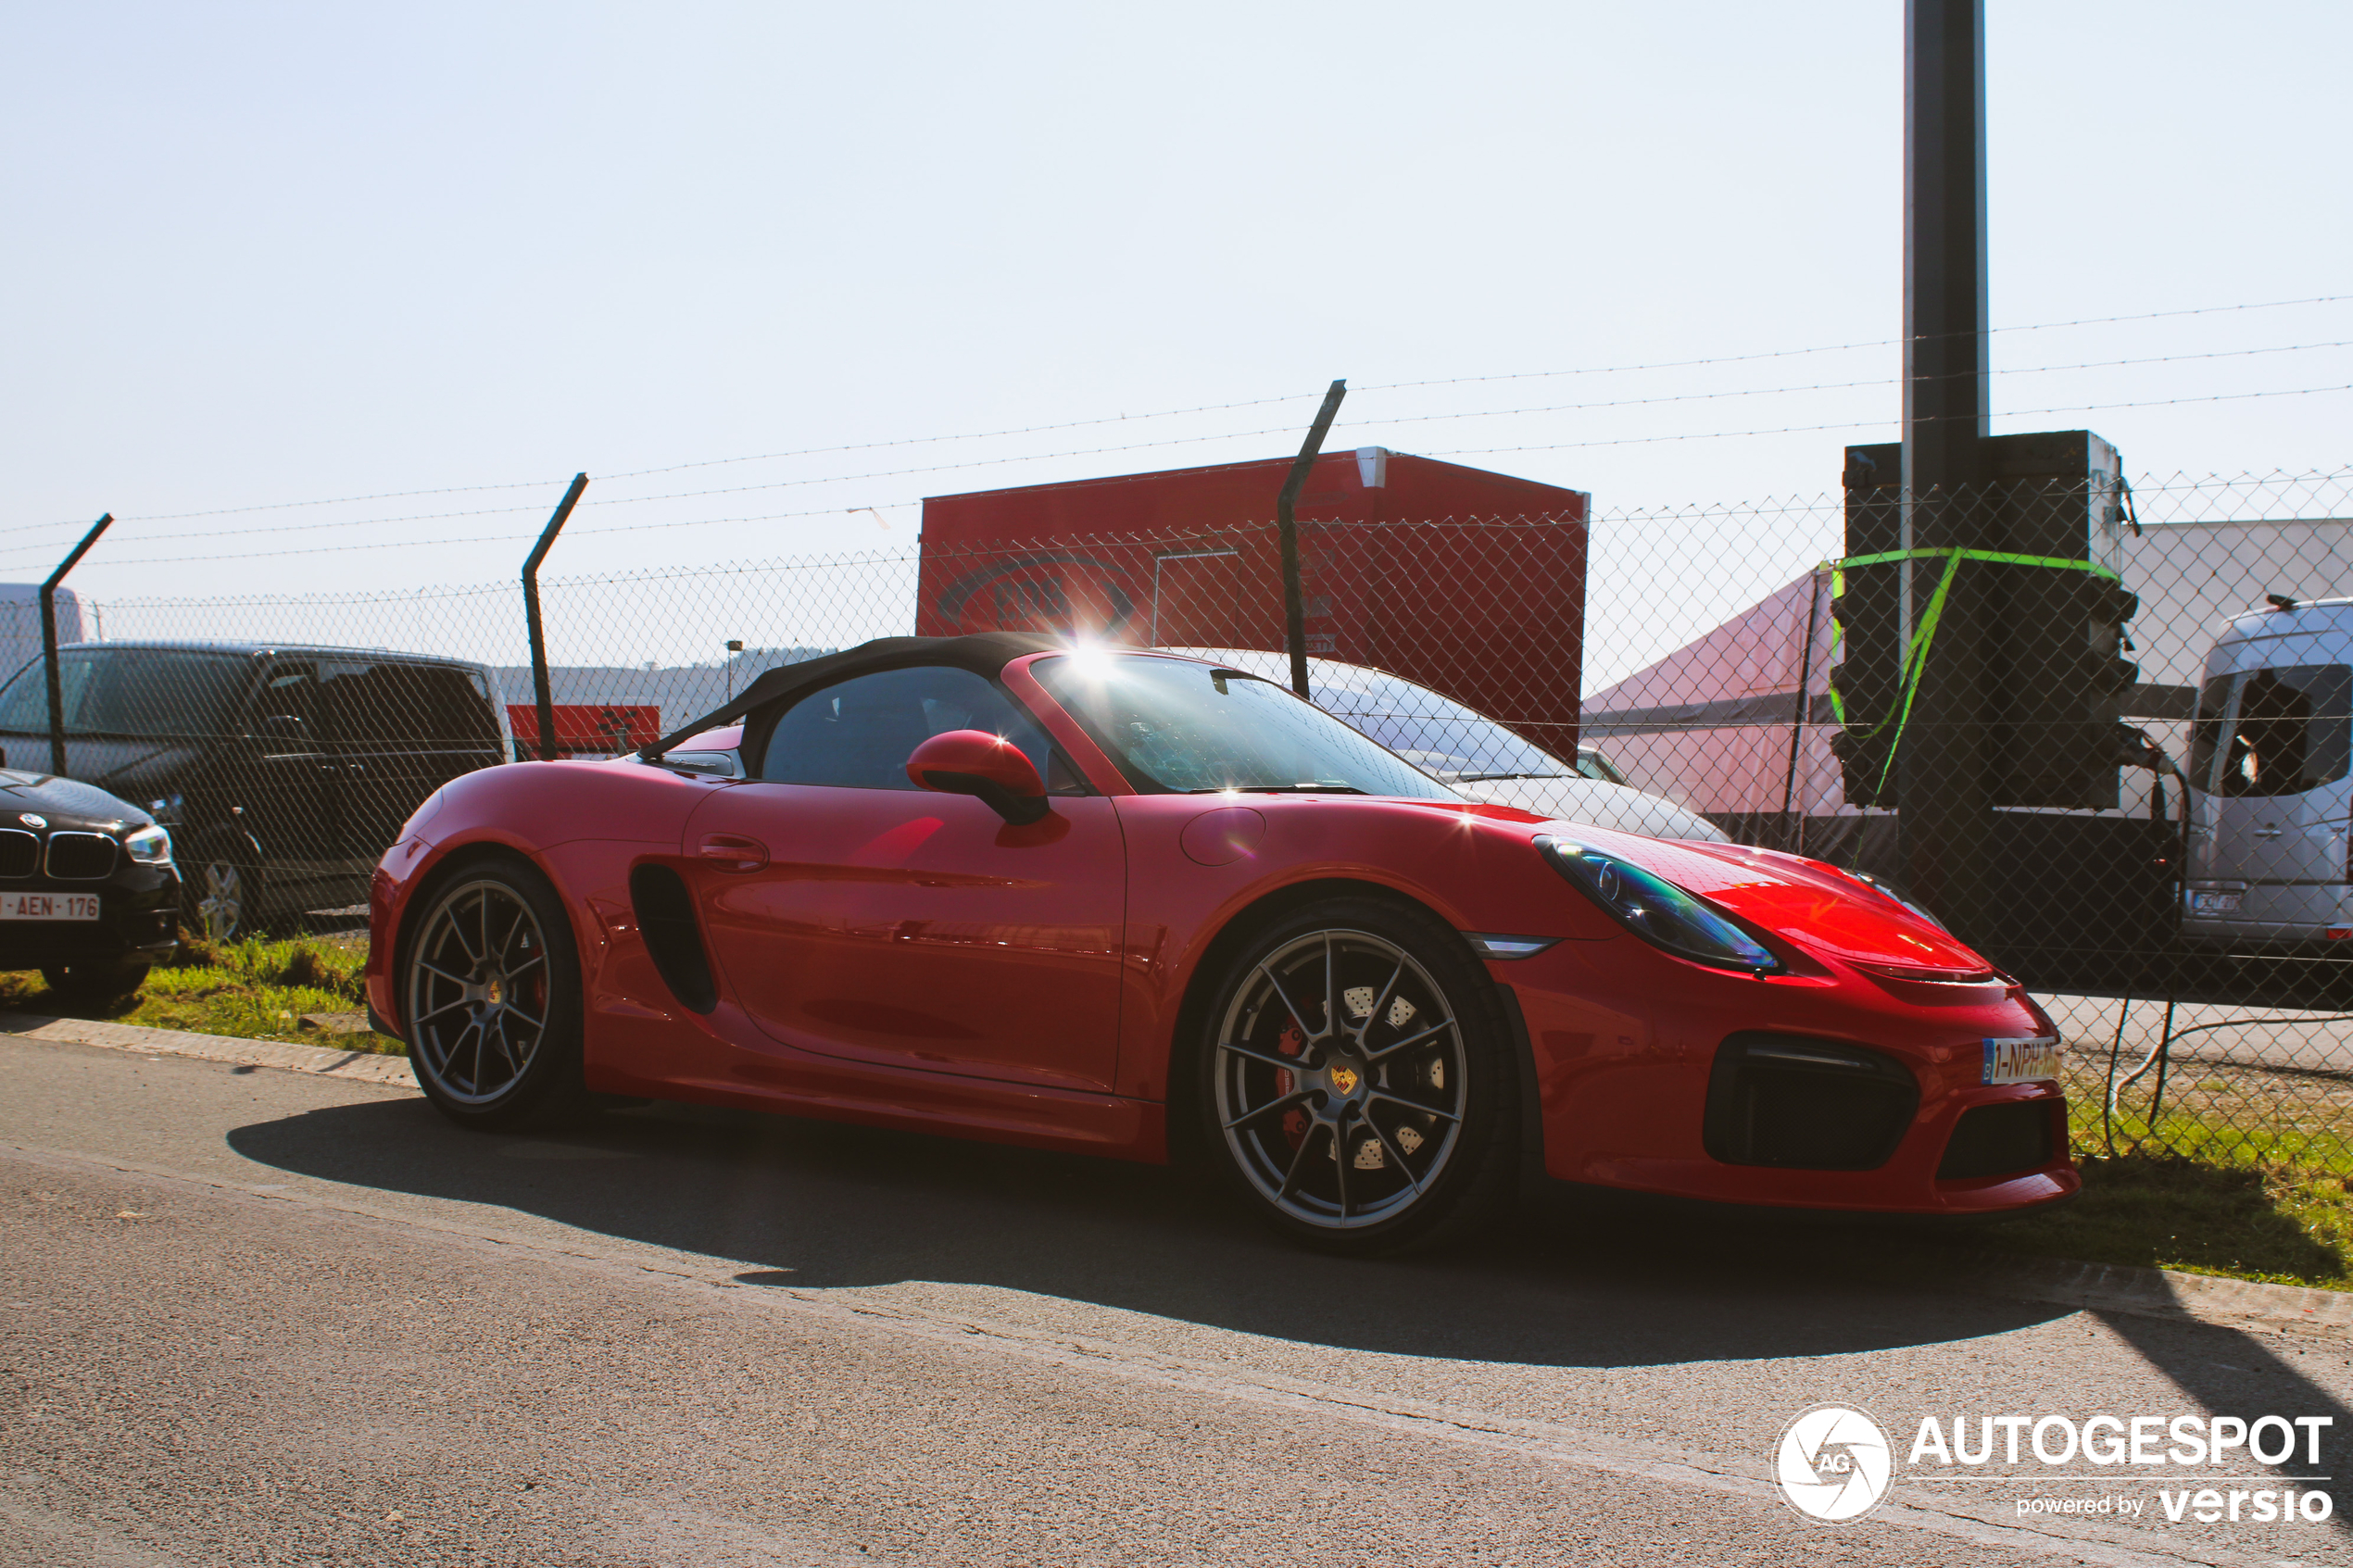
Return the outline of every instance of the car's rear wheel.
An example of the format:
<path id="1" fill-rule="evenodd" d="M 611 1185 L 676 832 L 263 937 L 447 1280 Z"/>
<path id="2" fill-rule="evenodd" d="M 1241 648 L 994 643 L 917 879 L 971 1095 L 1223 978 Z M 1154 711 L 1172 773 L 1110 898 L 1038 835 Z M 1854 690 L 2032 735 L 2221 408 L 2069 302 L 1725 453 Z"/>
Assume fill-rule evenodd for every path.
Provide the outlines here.
<path id="1" fill-rule="evenodd" d="M 1375 899 L 1348 897 L 1305 907 L 1257 936 L 1234 961 L 1207 1015 L 1211 1035 L 1202 1043 L 1200 1105 L 1210 1144 L 1231 1183 L 1264 1217 L 1296 1238 L 1327 1251 L 1375 1252 L 1451 1237 L 1494 1215 L 1506 1198 L 1512 1175 L 1518 1080 L 1509 1035 L 1491 986 L 1457 934 L 1426 914 Z"/>
<path id="2" fill-rule="evenodd" d="M 573 1110 L 581 1103 L 581 982 L 572 930 L 556 891 L 527 862 L 505 858 L 466 865 L 427 891 L 412 935 L 403 943 L 401 997 L 413 1072 L 425 1093 L 449 1119 L 472 1128 L 500 1128 Z"/>

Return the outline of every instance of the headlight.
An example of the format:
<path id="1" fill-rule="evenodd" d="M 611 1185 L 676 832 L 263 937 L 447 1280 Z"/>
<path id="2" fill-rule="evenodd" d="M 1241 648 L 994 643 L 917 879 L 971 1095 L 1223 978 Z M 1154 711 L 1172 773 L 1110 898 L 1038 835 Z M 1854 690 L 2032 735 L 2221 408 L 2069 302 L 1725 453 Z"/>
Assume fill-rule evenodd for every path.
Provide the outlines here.
<path id="1" fill-rule="evenodd" d="M 1651 944 L 1695 963 L 1759 974 L 1780 971 L 1780 960 L 1731 921 L 1692 895 L 1626 859 L 1577 842 L 1547 835 L 1535 838 L 1535 845 L 1555 869 L 1621 924 Z"/>
<path id="2" fill-rule="evenodd" d="M 173 859 L 170 833 L 160 826 L 149 825 L 131 833 L 123 840 L 124 848 L 130 859 L 135 862 L 149 864 L 170 864 Z"/>

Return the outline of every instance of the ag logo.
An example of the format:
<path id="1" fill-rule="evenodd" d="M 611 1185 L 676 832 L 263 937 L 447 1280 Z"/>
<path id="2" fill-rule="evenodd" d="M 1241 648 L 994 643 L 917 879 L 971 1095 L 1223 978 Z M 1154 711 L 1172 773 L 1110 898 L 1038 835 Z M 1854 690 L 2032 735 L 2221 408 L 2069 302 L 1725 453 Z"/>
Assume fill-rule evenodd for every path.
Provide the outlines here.
<path id="1" fill-rule="evenodd" d="M 36 829 L 44 828 L 48 825 L 45 817 L 33 813 L 19 813 L 19 822 L 26 826 Z"/>
<path id="2" fill-rule="evenodd" d="M 1784 1429 L 1776 1456 L 1776 1478 L 1786 1500 L 1802 1514 L 1827 1523 L 1845 1523 L 1860 1516 L 1881 1501 L 1890 1481 L 1892 1460 L 1889 1445 L 1881 1426 L 1868 1414 L 1849 1407 L 1821 1404 L 1800 1414 Z"/>

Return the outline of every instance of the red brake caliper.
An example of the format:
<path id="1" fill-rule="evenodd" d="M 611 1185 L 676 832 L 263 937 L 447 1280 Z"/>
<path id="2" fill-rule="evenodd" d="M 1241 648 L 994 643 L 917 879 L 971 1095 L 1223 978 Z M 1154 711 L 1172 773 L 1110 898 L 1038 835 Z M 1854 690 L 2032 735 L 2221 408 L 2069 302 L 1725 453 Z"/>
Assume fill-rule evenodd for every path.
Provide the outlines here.
<path id="1" fill-rule="evenodd" d="M 1280 1125 L 1288 1144 L 1294 1151 L 1300 1148 L 1307 1132 L 1310 1119 L 1302 1107 L 1293 1107 L 1284 1112 Z M 1298 1057 L 1303 1048 L 1304 1037 L 1295 1019 L 1288 1023 L 1277 1040 L 1277 1050 L 1286 1057 Z M 1277 1099 L 1294 1092 L 1296 1085 L 1294 1075 L 1289 1070 L 1277 1069 L 1275 1073 L 1275 1092 Z"/>

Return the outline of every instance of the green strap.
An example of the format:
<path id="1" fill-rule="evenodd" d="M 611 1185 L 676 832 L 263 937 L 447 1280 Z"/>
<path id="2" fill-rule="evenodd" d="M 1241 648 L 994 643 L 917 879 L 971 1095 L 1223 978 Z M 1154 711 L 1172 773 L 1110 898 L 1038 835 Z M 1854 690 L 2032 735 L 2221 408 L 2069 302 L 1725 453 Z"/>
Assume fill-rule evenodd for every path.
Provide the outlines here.
<path id="1" fill-rule="evenodd" d="M 2117 581 L 2118 572 L 2083 558 L 2045 557 L 1973 549 L 1921 548 L 1908 551 L 1885 552 L 1823 562 L 1818 570 L 1830 569 L 1843 576 L 1841 569 L 1898 562 L 1906 559 L 1928 559 L 1943 558 L 1985 561 L 1989 563 L 2082 571 Z"/>
<path id="2" fill-rule="evenodd" d="M 1867 739 L 1893 721 L 1895 727 L 1876 791 L 1883 791 L 1900 749 L 1901 741 L 1949 591 L 1963 559 L 2058 570 L 2082 571 L 2120 583 L 2118 572 L 2086 559 L 2044 557 L 1957 547 L 1877 553 L 1823 562 L 1818 569 L 1832 571 L 1832 598 L 1843 597 L 1845 568 L 1895 563 L 1909 559 L 1945 559 L 1945 568 L 1914 633 L 1905 661 L 1900 707 L 1865 734 Z M 1834 715 L 1842 727 L 1846 725 L 1845 712 L 1835 685 L 1830 689 Z"/>

